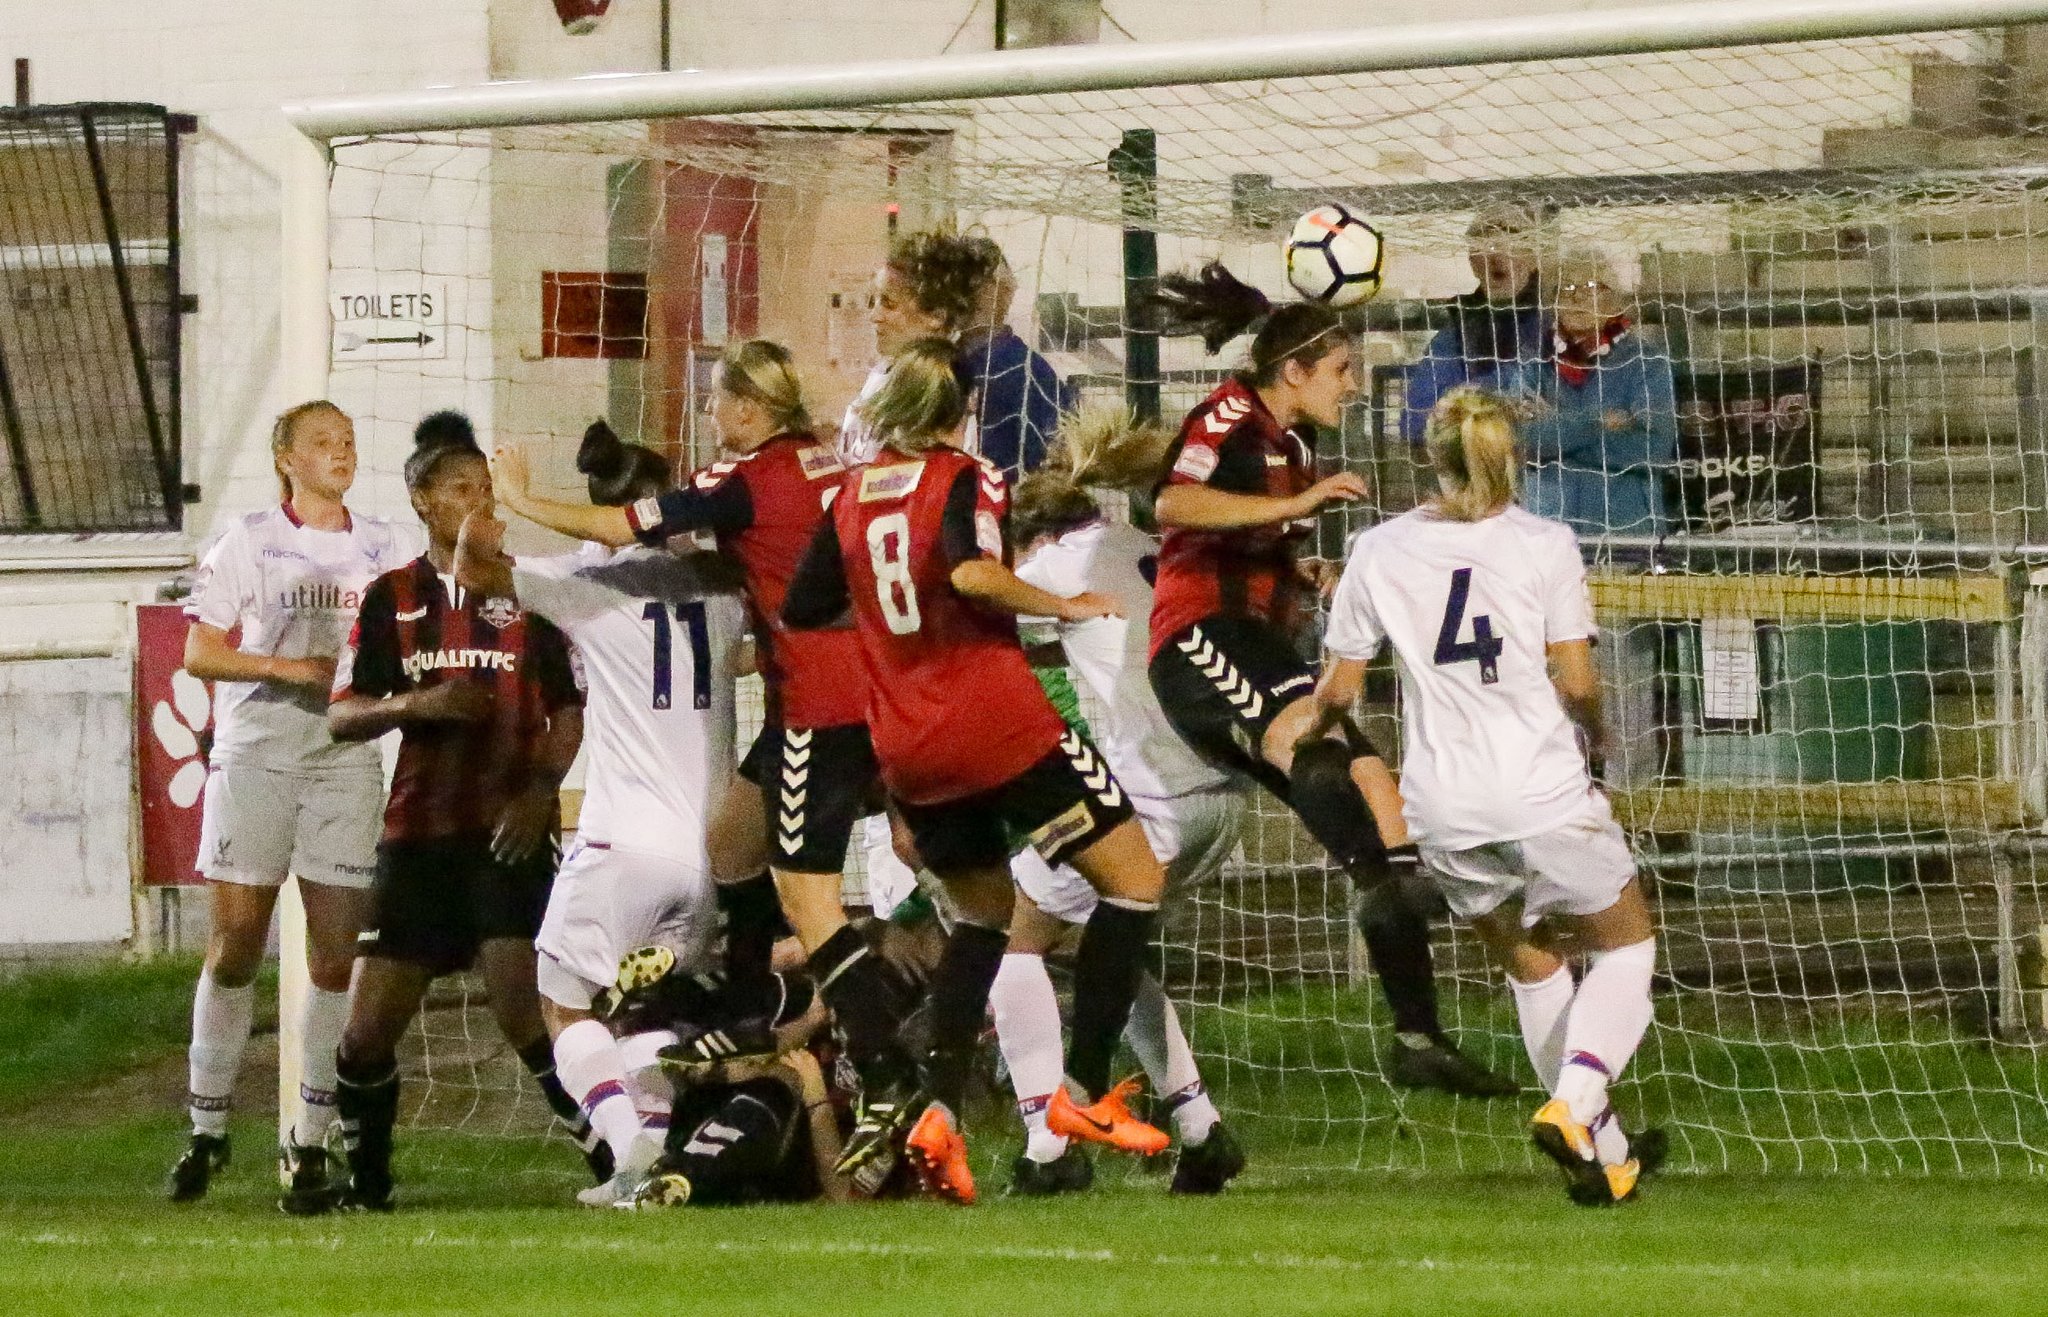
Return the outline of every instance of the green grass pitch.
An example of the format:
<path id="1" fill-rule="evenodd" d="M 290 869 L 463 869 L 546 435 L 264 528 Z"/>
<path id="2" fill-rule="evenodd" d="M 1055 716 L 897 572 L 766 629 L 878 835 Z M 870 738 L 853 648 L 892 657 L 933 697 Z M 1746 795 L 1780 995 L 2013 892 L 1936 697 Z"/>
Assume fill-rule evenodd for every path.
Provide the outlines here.
<path id="1" fill-rule="evenodd" d="M 1030 1313 L 1614 1312 L 1922 1313 L 2039 1311 L 2048 1274 L 2048 1185 L 2038 1177 L 1673 1175 L 1653 1184 L 1641 1202 L 1603 1213 L 1570 1208 L 1551 1176 L 1520 1170 L 1497 1173 L 1254 1171 L 1218 1201 L 1171 1200 L 1160 1177 L 1117 1167 L 1088 1198 L 1025 1203 L 998 1195 L 1008 1137 L 990 1134 L 979 1151 L 988 1196 L 973 1210 L 911 1203 L 620 1214 L 577 1209 L 568 1200 L 581 1172 L 571 1152 L 467 1135 L 413 1135 L 401 1157 L 403 1210 L 390 1217 L 291 1221 L 275 1211 L 269 1123 L 254 1115 L 236 1126 L 238 1164 L 204 1204 L 174 1209 L 156 1196 L 181 1132 L 181 1113 L 146 1102 L 132 1076 L 151 1065 L 160 1076 L 182 1046 L 189 963 L 18 979 L 0 988 L 0 1312 L 24 1313 L 484 1313 Z"/>

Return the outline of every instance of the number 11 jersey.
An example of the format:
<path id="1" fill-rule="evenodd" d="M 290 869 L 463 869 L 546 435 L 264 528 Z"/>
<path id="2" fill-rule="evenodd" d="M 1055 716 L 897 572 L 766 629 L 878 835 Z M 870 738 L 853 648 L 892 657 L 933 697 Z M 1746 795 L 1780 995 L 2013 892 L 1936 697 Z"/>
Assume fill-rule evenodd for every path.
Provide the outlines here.
<path id="1" fill-rule="evenodd" d="M 1330 611 L 1324 647 L 1340 657 L 1364 661 L 1390 642 L 1400 661 L 1404 722 L 1401 792 L 1414 839 L 1434 849 L 1457 850 L 1528 838 L 1570 822 L 1587 809 L 1591 784 L 1575 732 L 1548 675 L 1547 645 L 1594 637 L 1596 629 L 1577 539 L 1568 527 L 1514 507 L 1478 523 L 1446 519 L 1425 506 L 1360 534 L 1352 547 Z"/>

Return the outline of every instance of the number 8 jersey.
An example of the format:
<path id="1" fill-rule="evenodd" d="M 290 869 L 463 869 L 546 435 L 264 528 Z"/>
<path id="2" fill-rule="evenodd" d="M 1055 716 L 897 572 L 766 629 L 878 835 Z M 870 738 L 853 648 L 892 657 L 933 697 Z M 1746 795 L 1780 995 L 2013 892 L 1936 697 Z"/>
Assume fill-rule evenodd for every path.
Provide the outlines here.
<path id="1" fill-rule="evenodd" d="M 1401 792 L 1414 839 L 1434 849 L 1459 850 L 1534 836 L 1570 822 L 1586 810 L 1591 784 L 1575 732 L 1549 679 L 1546 646 L 1597 634 L 1576 535 L 1566 526 L 1513 507 L 1478 523 L 1447 519 L 1424 507 L 1377 526 L 1355 539 L 1331 607 L 1324 647 L 1340 657 L 1364 661 L 1390 642 L 1400 661 L 1404 722 Z"/>
<path id="2" fill-rule="evenodd" d="M 869 685 L 868 725 L 883 778 L 892 796 L 912 804 L 941 804 L 1005 785 L 1057 749 L 1066 729 L 1029 668 L 1012 617 L 981 608 L 953 590 L 950 574 L 960 563 L 982 556 L 1003 560 L 1008 493 L 999 470 L 975 456 L 942 447 L 913 458 L 885 449 L 874 464 L 848 474 L 793 583 L 783 616 L 794 627 L 817 627 L 851 604 Z"/>

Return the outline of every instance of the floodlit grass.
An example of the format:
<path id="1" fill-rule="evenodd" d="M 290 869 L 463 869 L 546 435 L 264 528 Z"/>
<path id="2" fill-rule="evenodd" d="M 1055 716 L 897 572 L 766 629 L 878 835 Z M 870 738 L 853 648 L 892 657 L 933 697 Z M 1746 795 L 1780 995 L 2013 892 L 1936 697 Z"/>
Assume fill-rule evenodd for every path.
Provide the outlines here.
<path id="1" fill-rule="evenodd" d="M 1366 1005 L 1350 993 L 1292 992 L 1199 1013 L 1206 1042 L 1238 1059 L 1216 1075 L 1223 1103 L 1251 1146 L 1255 1168 L 1221 1200 L 1171 1199 L 1162 1177 L 1107 1159 L 1095 1194 L 1051 1203 L 1004 1200 L 1008 1133 L 979 1139 L 985 1202 L 967 1211 L 922 1202 L 623 1214 L 575 1208 L 581 1166 L 566 1144 L 433 1132 L 402 1136 L 398 1214 L 297 1221 L 276 1212 L 269 1119 L 256 1110 L 235 1124 L 238 1162 L 205 1203 L 173 1208 L 158 1196 L 183 1123 L 163 1085 L 177 1069 L 191 965 L 34 976 L 0 986 L 0 1237 L 0 1310 L 24 1313 L 678 1313 L 1202 1313 L 1667 1311 L 1937 1313 L 2035 1310 L 2048 1273 L 2048 1183 L 2038 1176 L 1674 1174 L 1652 1183 L 1641 1202 L 1603 1213 L 1570 1208 L 1552 1176 L 1529 1168 L 1519 1142 L 1524 1103 L 1475 1104 L 1386 1093 L 1351 1024 Z M 1911 1094 L 2037 1083 L 2032 1055 L 1868 1032 L 1869 1055 L 1801 1044 L 1708 1045 L 1668 1015 L 1630 1099 L 1677 1131 L 1682 1163 L 1717 1166 L 1742 1129 L 1781 1131 L 1800 1150 L 1898 1145 L 1909 1134 L 1945 1156 L 1967 1110 L 2010 1107 L 2013 1130 L 2040 1138 L 2042 1106 Z M 1732 1086 L 1795 1076 L 1804 1084 L 1832 1078 L 1897 1093 L 1803 1107 Z M 1458 1003 L 1482 1050 L 1507 1021 L 1475 998 Z M 1887 1102 L 1895 1123 L 1861 1130 L 1851 1117 Z M 1838 1164 L 1918 1171 L 1919 1159 L 1844 1159 Z M 1720 1058 L 1704 1080 L 1673 1076 L 1708 1056 Z"/>

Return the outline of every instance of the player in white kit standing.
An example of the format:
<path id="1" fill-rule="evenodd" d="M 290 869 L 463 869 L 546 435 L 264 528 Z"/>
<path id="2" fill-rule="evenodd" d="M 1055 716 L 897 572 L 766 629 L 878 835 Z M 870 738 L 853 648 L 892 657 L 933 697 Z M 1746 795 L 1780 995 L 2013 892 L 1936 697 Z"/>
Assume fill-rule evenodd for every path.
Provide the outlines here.
<path id="1" fill-rule="evenodd" d="M 1238 844 L 1248 807 L 1245 787 L 1192 751 L 1167 719 L 1148 680 L 1147 649 L 1157 539 L 1134 526 L 1105 517 L 1089 489 L 1150 489 L 1175 435 L 1151 427 L 1129 428 L 1120 416 L 1083 414 L 1065 424 L 1049 463 L 1018 483 L 1013 510 L 1019 578 L 1063 599 L 1090 592 L 1117 599 L 1124 616 L 1057 624 L 1057 642 L 1095 705 L 1090 730 L 1166 870 L 1169 900 L 1218 875 Z M 1085 1152 L 1048 1125 L 1049 1096 L 1063 1080 L 1059 1006 L 1043 959 L 1074 925 L 1084 924 L 1096 905 L 1095 890 L 1070 867 L 1052 869 L 1029 847 L 1011 859 L 1020 895 L 1008 949 L 990 998 L 1000 1042 L 1027 1131 L 1027 1146 L 1014 1165 L 1011 1193 L 1047 1195 L 1085 1189 L 1093 1180 Z M 1172 1188 L 1176 1193 L 1215 1194 L 1244 1168 L 1244 1154 L 1210 1100 L 1172 1003 L 1155 976 L 1142 976 L 1125 1036 L 1172 1117 L 1179 1146 Z"/>
<path id="2" fill-rule="evenodd" d="M 1527 1051 L 1549 1099 L 1531 1121 L 1534 1141 L 1563 1169 L 1571 1199 L 1588 1206 L 1630 1198 L 1652 1153 L 1632 1150 L 1608 1101 L 1608 1088 L 1636 1050 L 1651 1020 L 1655 930 L 1624 836 L 1588 767 L 1600 764 L 1605 733 L 1591 643 L 1597 633 L 1577 538 L 1569 528 L 1515 507 L 1516 433 L 1510 405 L 1493 394 L 1462 387 L 1439 401 L 1427 424 L 1426 445 L 1441 491 L 1421 507 L 1361 534 L 1354 543 L 1334 598 L 1324 642 L 1330 656 L 1318 688 L 1314 737 L 1335 725 L 1357 700 L 1367 663 L 1386 642 L 1399 658 L 1404 712 L 1401 794 L 1422 861 L 1456 915 L 1469 921 L 1510 979 Z M 1577 986 L 1565 960 L 1533 938 L 1535 924 L 1552 916 L 1571 927 L 1585 963 Z"/>
<path id="3" fill-rule="evenodd" d="M 614 1154 L 615 1177 L 578 1195 L 593 1206 L 625 1200 L 662 1152 L 665 1126 L 636 1109 L 625 1059 L 609 1029 L 594 1016 L 593 997 L 616 979 L 622 954 L 643 946 L 664 946 L 684 969 L 712 969 L 720 918 L 707 853 L 707 822 L 734 778 L 736 722 L 733 655 L 747 627 L 734 573 L 712 554 L 682 555 L 638 545 L 613 550 L 596 545 L 562 556 L 507 558 L 500 549 L 505 525 L 489 514 L 466 522 L 456 559 L 457 578 L 467 588 L 516 597 L 520 607 L 553 622 L 572 641 L 586 680 L 588 771 L 576 840 L 561 863 L 536 942 L 543 1016 L 554 1042 L 557 1075 Z M 602 422 L 587 431 L 578 460 L 594 504 L 619 507 L 659 494 L 669 483 L 667 463 L 649 448 L 623 444 Z"/>
<path id="4" fill-rule="evenodd" d="M 189 1068 L 191 1135 L 171 1174 L 167 1193 L 174 1202 L 196 1201 L 229 1158 L 227 1114 L 254 1013 L 254 976 L 264 953 L 277 893 L 289 873 L 297 873 L 306 917 L 310 982 L 299 1030 L 302 1080 L 298 1110 L 282 1157 L 289 1187 L 280 1204 L 290 1213 L 324 1211 L 330 1191 L 324 1144 L 334 1116 L 335 1051 L 345 1018 L 356 937 L 368 911 L 384 800 L 378 746 L 336 743 L 327 729 L 326 692 L 365 588 L 376 576 L 418 555 L 424 542 L 416 528 L 352 513 L 344 501 L 358 467 L 352 420 L 331 402 L 314 400 L 286 410 L 274 424 L 271 446 L 282 502 L 234 522 L 205 555 L 185 611 L 190 623 L 183 666 L 194 676 L 217 683 L 216 724 L 203 803 L 197 870 L 209 881 L 211 933 L 194 1003 Z"/>

